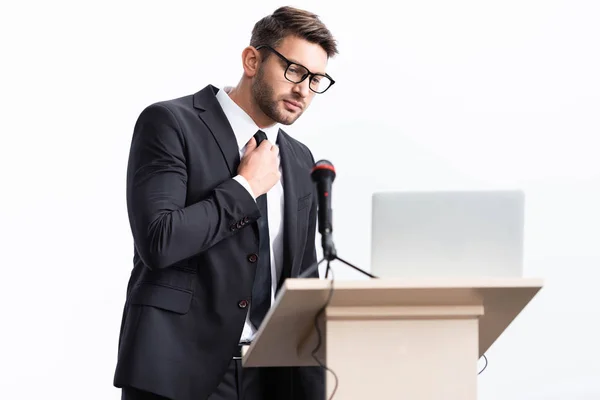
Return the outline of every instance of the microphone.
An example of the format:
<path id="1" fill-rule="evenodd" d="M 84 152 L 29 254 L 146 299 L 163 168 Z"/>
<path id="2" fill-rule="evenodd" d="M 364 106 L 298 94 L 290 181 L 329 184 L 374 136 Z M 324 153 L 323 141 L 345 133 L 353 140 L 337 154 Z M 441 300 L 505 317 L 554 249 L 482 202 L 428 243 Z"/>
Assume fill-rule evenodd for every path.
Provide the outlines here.
<path id="1" fill-rule="evenodd" d="M 316 184 L 318 204 L 318 230 L 322 238 L 323 258 L 315 262 L 297 277 L 302 278 L 306 278 L 312 275 L 323 261 L 327 261 L 327 272 L 330 267 L 330 261 L 337 260 L 354 269 L 372 278 L 377 278 L 377 277 L 344 260 L 337 256 L 332 237 L 333 228 L 332 223 L 331 195 L 332 184 L 336 176 L 335 168 L 332 163 L 327 160 L 321 160 L 316 162 L 311 172 L 311 179 Z"/>
<path id="2" fill-rule="evenodd" d="M 332 163 L 327 160 L 321 160 L 316 162 L 311 172 L 311 177 L 317 188 L 318 208 L 318 230 L 321 235 L 324 258 L 328 260 L 333 260 L 337 257 L 335 248 L 332 237 L 332 233 L 333 229 L 332 222 L 331 195 L 332 184 L 336 176 L 335 168 Z"/>

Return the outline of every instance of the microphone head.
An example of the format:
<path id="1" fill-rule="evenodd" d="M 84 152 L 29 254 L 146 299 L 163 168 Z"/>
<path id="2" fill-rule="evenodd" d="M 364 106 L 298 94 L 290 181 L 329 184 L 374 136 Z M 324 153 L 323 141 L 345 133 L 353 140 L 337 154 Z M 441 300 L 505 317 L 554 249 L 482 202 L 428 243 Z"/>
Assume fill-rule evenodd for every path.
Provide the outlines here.
<path id="1" fill-rule="evenodd" d="M 335 168 L 331 162 L 327 160 L 318 160 L 315 164 L 311 172 L 311 176 L 313 181 L 318 181 L 325 177 L 330 178 L 332 182 L 336 178 L 336 173 Z"/>

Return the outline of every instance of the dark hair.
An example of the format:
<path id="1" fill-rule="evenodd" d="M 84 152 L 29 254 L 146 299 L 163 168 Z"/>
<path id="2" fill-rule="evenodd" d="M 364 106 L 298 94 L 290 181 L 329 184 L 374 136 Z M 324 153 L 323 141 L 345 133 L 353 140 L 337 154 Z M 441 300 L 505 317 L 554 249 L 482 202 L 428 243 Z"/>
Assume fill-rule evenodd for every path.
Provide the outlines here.
<path id="1" fill-rule="evenodd" d="M 287 6 L 279 8 L 269 15 L 256 22 L 252 31 L 250 45 L 256 47 L 260 45 L 266 45 L 276 48 L 281 41 L 286 37 L 291 35 L 319 45 L 324 49 L 330 59 L 338 53 L 336 41 L 326 26 L 324 25 L 316 14 L 303 10 Z"/>

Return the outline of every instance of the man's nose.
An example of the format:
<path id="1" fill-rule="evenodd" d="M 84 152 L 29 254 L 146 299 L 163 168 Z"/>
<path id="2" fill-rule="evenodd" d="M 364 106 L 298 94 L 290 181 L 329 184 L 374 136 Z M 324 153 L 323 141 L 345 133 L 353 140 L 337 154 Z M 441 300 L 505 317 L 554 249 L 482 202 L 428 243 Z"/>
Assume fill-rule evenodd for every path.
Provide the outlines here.
<path id="1" fill-rule="evenodd" d="M 310 86 L 310 78 L 307 78 L 301 82 L 294 85 L 293 90 L 294 92 L 298 94 L 302 97 L 304 98 L 308 96 L 310 91 L 309 84 Z"/>

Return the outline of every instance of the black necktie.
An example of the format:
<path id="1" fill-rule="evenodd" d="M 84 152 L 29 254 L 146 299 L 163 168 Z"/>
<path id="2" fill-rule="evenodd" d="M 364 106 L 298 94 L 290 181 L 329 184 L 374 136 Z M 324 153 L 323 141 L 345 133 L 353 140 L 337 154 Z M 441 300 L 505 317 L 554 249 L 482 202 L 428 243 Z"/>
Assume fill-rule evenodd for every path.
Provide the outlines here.
<path id="1" fill-rule="evenodd" d="M 267 198 L 265 193 L 256 199 L 261 216 L 258 220 L 259 236 L 259 251 L 257 267 L 252 293 L 252 300 L 250 310 L 250 320 L 256 329 L 258 329 L 270 307 L 271 299 L 271 288 L 272 282 L 271 277 L 270 254 L 270 245 L 268 221 Z M 258 145 L 266 138 L 266 134 L 260 130 L 254 136 Z"/>

